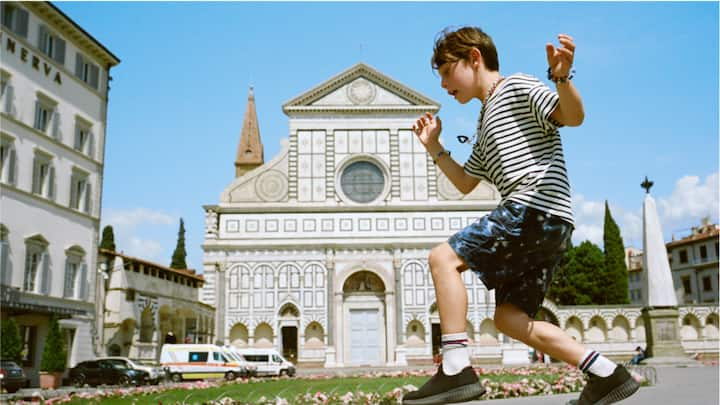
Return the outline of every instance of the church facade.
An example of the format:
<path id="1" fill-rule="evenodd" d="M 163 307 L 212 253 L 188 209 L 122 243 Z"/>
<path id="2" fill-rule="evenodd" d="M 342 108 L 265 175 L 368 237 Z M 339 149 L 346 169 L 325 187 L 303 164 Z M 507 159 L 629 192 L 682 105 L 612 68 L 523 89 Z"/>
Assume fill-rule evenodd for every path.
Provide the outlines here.
<path id="1" fill-rule="evenodd" d="M 438 112 L 441 105 L 365 64 L 358 64 L 287 102 L 282 109 L 289 118 L 289 135 L 280 153 L 268 162 L 264 160 L 252 89 L 249 98 L 235 164 L 237 178 L 222 192 L 219 203 L 205 205 L 204 284 L 199 299 L 215 307 L 215 340 L 240 347 L 275 347 L 295 362 L 329 367 L 395 365 L 430 361 L 440 342 L 439 319 L 427 259 L 430 249 L 498 205 L 499 192 L 483 182 L 470 194 L 462 196 L 438 169 L 410 129 L 422 112 Z M 561 309 L 547 302 L 541 314 L 584 341 L 595 340 L 617 356 L 630 355 L 637 344 L 645 339 L 639 308 Z M 474 361 L 514 363 L 527 362 L 527 347 L 504 336 L 493 327 L 494 297 L 471 272 L 464 272 L 469 307 L 467 325 Z M 703 328 L 707 322 L 715 324 L 708 333 L 717 337 L 717 308 L 698 315 Z"/>

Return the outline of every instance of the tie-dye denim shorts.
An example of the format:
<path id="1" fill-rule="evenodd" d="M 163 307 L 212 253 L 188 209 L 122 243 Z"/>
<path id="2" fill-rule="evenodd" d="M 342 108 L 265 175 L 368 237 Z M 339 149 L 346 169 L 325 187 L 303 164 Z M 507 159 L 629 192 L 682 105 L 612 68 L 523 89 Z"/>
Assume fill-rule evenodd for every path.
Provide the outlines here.
<path id="1" fill-rule="evenodd" d="M 466 264 L 476 273 L 487 288 L 496 290 L 496 306 L 507 302 L 525 311 L 532 319 L 540 307 L 551 282 L 553 274 L 569 244 L 573 228 L 570 223 L 558 217 L 513 201 L 506 201 L 491 212 L 449 238 L 448 243 Z"/>

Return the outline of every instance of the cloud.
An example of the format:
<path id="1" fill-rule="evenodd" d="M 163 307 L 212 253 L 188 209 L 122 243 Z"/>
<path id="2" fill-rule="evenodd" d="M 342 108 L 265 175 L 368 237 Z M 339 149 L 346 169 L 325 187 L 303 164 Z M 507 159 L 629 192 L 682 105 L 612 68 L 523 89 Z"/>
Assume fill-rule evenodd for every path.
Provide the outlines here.
<path id="1" fill-rule="evenodd" d="M 176 234 L 172 229 L 178 223 L 176 218 L 164 212 L 139 207 L 131 209 L 118 209 L 108 208 L 103 211 L 102 226 L 111 225 L 114 231 L 116 248 L 125 254 L 161 264 L 166 263 L 166 250 L 174 245 Z"/>
<path id="2" fill-rule="evenodd" d="M 659 214 L 665 240 L 670 240 L 673 234 L 680 229 L 686 232 L 677 236 L 685 236 L 691 227 L 699 225 L 702 218 L 708 216 L 714 222 L 718 223 L 720 201 L 719 180 L 718 173 L 712 173 L 702 183 L 698 176 L 687 175 L 679 179 L 670 195 L 656 197 Z M 596 201 L 588 200 L 581 194 L 574 194 L 573 199 L 573 207 L 575 215 L 576 229 L 573 235 L 573 243 L 577 245 L 583 241 L 588 240 L 602 247 L 603 243 L 604 211 L 604 201 Z M 643 225 L 642 208 L 630 210 L 620 206 L 610 203 L 610 211 L 620 229 L 624 244 L 642 249 L 642 229 Z"/>
<path id="3" fill-rule="evenodd" d="M 174 223 L 175 219 L 169 215 L 162 212 L 149 210 L 144 208 L 137 208 L 130 210 L 119 210 L 110 208 L 104 210 L 103 217 L 103 222 L 116 228 L 117 227 L 133 227 L 144 224 L 155 224 L 168 225 Z"/>

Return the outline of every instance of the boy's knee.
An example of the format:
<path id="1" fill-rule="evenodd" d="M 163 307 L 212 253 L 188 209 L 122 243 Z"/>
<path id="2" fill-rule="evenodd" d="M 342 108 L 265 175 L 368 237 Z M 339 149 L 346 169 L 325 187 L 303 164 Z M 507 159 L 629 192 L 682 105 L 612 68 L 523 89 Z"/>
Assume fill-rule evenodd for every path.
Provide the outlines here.
<path id="1" fill-rule="evenodd" d="M 432 272 L 437 272 L 440 268 L 444 267 L 443 264 L 446 264 L 450 257 L 448 249 L 452 249 L 446 244 L 441 244 L 432 248 L 429 255 L 428 259 L 428 263 Z"/>

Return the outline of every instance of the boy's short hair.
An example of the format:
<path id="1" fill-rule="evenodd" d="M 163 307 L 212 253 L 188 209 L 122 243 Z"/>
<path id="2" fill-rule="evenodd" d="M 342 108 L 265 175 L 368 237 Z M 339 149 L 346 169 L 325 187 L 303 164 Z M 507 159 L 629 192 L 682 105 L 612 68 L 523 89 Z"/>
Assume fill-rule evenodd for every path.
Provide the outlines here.
<path id="1" fill-rule="evenodd" d="M 461 60 L 469 61 L 471 48 L 476 48 L 481 52 L 486 68 L 491 71 L 499 71 L 499 63 L 496 48 L 490 36 L 485 33 L 478 27 L 463 27 L 456 30 L 452 30 L 448 27 L 439 33 L 435 43 L 433 55 L 431 61 L 432 68 L 437 70 L 443 65 L 447 63 L 452 63 Z"/>

